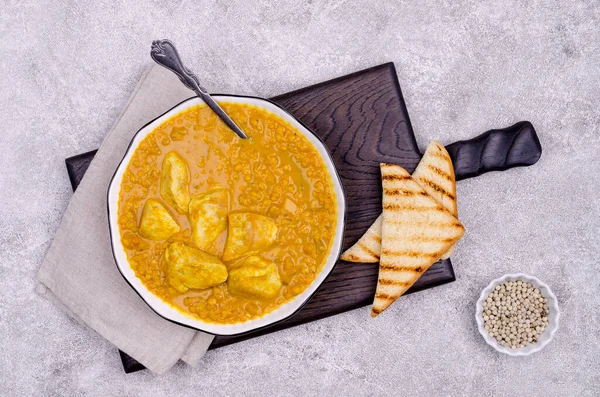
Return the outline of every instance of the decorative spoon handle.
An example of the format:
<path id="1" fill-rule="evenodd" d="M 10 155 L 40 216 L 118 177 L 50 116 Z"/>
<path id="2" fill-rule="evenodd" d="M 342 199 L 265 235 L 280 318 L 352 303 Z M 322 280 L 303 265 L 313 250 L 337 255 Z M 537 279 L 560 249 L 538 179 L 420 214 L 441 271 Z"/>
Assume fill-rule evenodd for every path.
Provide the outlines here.
<path id="1" fill-rule="evenodd" d="M 196 93 L 236 134 L 245 140 L 247 136 L 214 100 L 200 84 L 195 74 L 184 66 L 174 44 L 169 40 L 154 40 L 151 47 L 151 56 L 154 61 L 160 65 L 170 70 L 177 75 L 183 84 L 188 88 Z"/>
<path id="2" fill-rule="evenodd" d="M 154 61 L 164 67 L 174 72 L 185 86 L 194 91 L 199 91 L 203 94 L 205 94 L 207 90 L 200 86 L 197 77 L 188 69 L 184 66 L 175 46 L 171 41 L 164 39 L 166 40 L 157 40 L 153 41 L 151 49 L 151 56 Z"/>

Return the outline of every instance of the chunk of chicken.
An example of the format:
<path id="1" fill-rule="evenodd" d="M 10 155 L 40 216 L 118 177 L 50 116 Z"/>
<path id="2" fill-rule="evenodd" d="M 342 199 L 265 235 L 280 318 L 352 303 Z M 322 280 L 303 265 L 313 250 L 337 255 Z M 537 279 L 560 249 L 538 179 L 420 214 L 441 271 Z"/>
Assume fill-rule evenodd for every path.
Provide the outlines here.
<path id="1" fill-rule="evenodd" d="M 246 259 L 241 266 L 231 270 L 229 276 L 227 284 L 229 291 L 233 294 L 260 299 L 273 299 L 278 295 L 282 285 L 276 265 L 272 262 L 268 262 L 256 256 L 251 256 Z"/>
<path id="2" fill-rule="evenodd" d="M 180 227 L 169 212 L 158 200 L 152 199 L 148 199 L 145 203 L 142 212 L 139 229 L 139 235 L 147 239 L 158 241 L 167 239 L 168 238 L 179 231 Z"/>
<path id="3" fill-rule="evenodd" d="M 173 151 L 167 153 L 162 163 L 160 187 L 160 192 L 163 199 L 174 206 L 180 214 L 187 213 L 190 199 L 189 188 L 190 178 L 187 164 L 185 160 L 175 152 Z"/>
<path id="4" fill-rule="evenodd" d="M 223 189 L 219 189 L 214 191 L 194 196 L 189 203 L 189 216 L 192 232 L 192 240 L 195 246 L 202 250 L 206 250 L 210 245 L 223 231 L 227 229 L 227 216 L 229 209 L 229 195 L 227 191 Z"/>
<path id="5" fill-rule="evenodd" d="M 180 242 L 174 242 L 165 250 L 164 259 L 167 265 L 167 278 L 170 284 L 178 291 L 183 293 L 190 289 L 203 289 L 218 285 L 226 281 L 228 276 L 227 268 L 218 258 L 214 256 Z"/>
<path id="6" fill-rule="evenodd" d="M 251 213 L 233 213 L 228 216 L 229 224 L 229 228 L 223 258 L 224 262 L 236 259 L 248 254 L 256 253 L 269 247 L 276 240 L 278 228 L 272 220 L 262 215 Z"/>

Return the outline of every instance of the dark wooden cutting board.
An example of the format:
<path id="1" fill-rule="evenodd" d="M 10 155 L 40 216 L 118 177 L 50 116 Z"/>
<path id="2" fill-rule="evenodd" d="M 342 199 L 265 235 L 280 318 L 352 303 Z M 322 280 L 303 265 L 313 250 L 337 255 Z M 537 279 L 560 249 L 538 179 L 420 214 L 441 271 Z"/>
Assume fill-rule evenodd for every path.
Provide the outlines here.
<path id="1" fill-rule="evenodd" d="M 421 158 L 402 95 L 393 63 L 388 63 L 273 98 L 271 99 L 289 111 L 322 138 L 331 153 L 344 185 L 347 202 L 347 222 L 343 245 L 345 249 L 354 244 L 381 212 L 381 187 L 379 163 L 384 162 L 400 164 L 412 173 Z M 378 266 L 374 264 L 358 264 L 340 260 L 328 278 L 302 309 L 295 315 L 272 326 L 239 336 L 217 336 L 209 348 L 213 349 L 371 304 L 377 283 Z M 457 180 L 479 175 L 485 172 L 535 164 L 541 155 L 541 146 L 533 127 L 529 122 L 520 122 L 506 129 L 489 131 L 472 140 L 457 142 L 446 147 L 453 159 Z M 450 260 L 435 263 L 407 293 L 415 292 L 454 281 L 455 277 Z M 95 153 L 93 151 L 66 159 L 66 163 L 73 189 L 77 187 Z M 145 368 L 121 351 L 121 356 L 126 373 Z M 424 144 L 434 136 L 421 137 Z"/>

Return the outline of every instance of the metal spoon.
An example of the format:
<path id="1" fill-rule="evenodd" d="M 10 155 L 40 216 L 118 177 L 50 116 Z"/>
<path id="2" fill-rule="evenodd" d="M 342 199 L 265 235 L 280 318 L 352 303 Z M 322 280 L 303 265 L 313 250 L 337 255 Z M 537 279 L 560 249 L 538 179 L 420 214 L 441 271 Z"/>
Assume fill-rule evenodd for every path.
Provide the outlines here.
<path id="1" fill-rule="evenodd" d="M 235 123 L 199 83 L 197 77 L 190 71 L 183 64 L 174 44 L 169 40 L 157 40 L 153 41 L 150 54 L 153 60 L 162 66 L 174 72 L 185 86 L 193 91 L 219 116 L 221 120 L 241 138 L 247 139 L 247 136 Z"/>

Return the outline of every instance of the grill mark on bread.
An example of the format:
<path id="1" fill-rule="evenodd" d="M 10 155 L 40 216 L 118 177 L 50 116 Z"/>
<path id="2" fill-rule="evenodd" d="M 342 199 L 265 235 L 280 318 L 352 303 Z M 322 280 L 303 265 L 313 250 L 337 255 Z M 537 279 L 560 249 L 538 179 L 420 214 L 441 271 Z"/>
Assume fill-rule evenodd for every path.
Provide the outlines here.
<path id="1" fill-rule="evenodd" d="M 372 240 L 374 240 L 377 244 L 381 244 L 382 239 L 381 236 L 376 235 L 372 235 Z"/>
<path id="2" fill-rule="evenodd" d="M 359 240 L 357 243 L 358 246 L 369 254 L 378 259 L 380 258 L 379 254 L 374 252 L 367 246 Z"/>
<path id="3" fill-rule="evenodd" d="M 438 146 L 438 151 L 434 152 L 431 152 L 430 155 L 436 157 L 446 160 L 448 159 L 447 155 L 444 155 L 446 154 L 442 152 L 442 148 Z"/>
<path id="4" fill-rule="evenodd" d="M 375 296 L 375 298 L 380 299 L 391 300 L 395 299 L 395 297 L 391 295 L 383 293 L 377 293 Z"/>
<path id="5" fill-rule="evenodd" d="M 419 273 L 425 271 L 419 266 L 415 267 L 407 266 L 396 266 L 398 267 L 390 266 L 384 266 L 384 271 L 393 272 L 406 272 L 415 273 L 415 272 Z M 411 284 L 411 282 L 404 282 L 396 281 L 388 279 L 381 279 L 380 282 L 384 285 L 402 285 L 406 286 Z M 382 268 L 380 265 L 380 270 Z"/>
<path id="6" fill-rule="evenodd" d="M 382 174 L 382 179 L 388 181 L 398 181 L 407 180 L 411 178 L 409 175 L 397 175 L 391 174 L 393 175 L 388 174 L 384 174 L 383 176 Z"/>
<path id="7" fill-rule="evenodd" d="M 420 226 L 441 227 L 445 227 L 450 226 L 460 228 L 464 228 L 462 224 L 458 221 L 453 223 L 441 222 L 435 222 L 419 221 L 415 222 L 411 221 L 404 221 L 406 220 L 399 221 L 387 220 L 388 224 L 394 225 L 409 226 Z"/>
<path id="8" fill-rule="evenodd" d="M 439 256 L 439 254 L 437 253 L 429 253 L 418 251 L 395 251 L 385 250 L 386 249 L 382 250 L 381 255 L 391 256 L 396 257 L 402 256 L 407 257 L 432 257 Z"/>
<path id="9" fill-rule="evenodd" d="M 453 238 L 448 238 L 426 237 L 407 237 L 403 235 L 399 235 L 397 236 L 386 236 L 386 240 L 396 241 L 419 242 L 435 242 L 452 243 L 456 240 Z"/>
<path id="10" fill-rule="evenodd" d="M 429 211 L 436 210 L 436 208 L 421 206 L 416 207 L 416 206 L 403 205 L 393 204 L 387 204 L 389 203 L 383 204 L 383 210 L 400 211 L 407 211 L 424 212 Z M 397 224 L 404 224 L 407 222 L 401 222 Z"/>
<path id="11" fill-rule="evenodd" d="M 451 182 L 452 182 L 452 177 L 448 173 L 441 169 L 435 166 L 436 165 L 429 164 L 427 167 L 433 172 L 435 173 L 441 177 Z"/>
<path id="12" fill-rule="evenodd" d="M 453 200 L 455 200 L 455 196 L 449 192 L 448 192 L 443 188 L 436 183 L 428 179 L 424 178 L 419 178 L 419 182 L 420 182 L 430 187 L 434 190 L 442 194 L 447 196 Z"/>
<path id="13" fill-rule="evenodd" d="M 379 284 L 389 286 L 389 285 L 402 286 L 408 286 L 412 283 L 411 282 L 405 281 L 397 281 L 389 279 L 379 279 L 378 282 Z"/>
<path id="14" fill-rule="evenodd" d="M 359 261 L 361 258 L 358 257 L 353 254 L 349 254 L 347 255 L 343 255 L 342 259 L 346 258 L 350 261 Z"/>
<path id="15" fill-rule="evenodd" d="M 402 189 L 392 188 L 384 188 L 384 194 L 387 196 L 396 196 L 400 195 L 405 196 L 412 196 L 417 195 L 426 196 L 427 192 Z"/>

